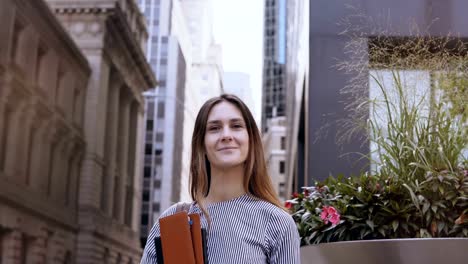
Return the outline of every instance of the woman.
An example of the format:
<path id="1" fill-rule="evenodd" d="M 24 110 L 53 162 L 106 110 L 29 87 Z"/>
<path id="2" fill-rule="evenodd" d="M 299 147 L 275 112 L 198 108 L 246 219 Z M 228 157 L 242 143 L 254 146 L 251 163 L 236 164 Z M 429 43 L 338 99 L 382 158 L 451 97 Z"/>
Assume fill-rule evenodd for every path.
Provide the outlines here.
<path id="1" fill-rule="evenodd" d="M 294 221 L 283 208 L 278 200 L 267 172 L 260 135 L 252 115 L 246 105 L 236 96 L 225 94 L 208 100 L 202 107 L 196 119 L 193 135 L 190 174 L 190 190 L 193 201 L 188 212 L 201 214 L 202 227 L 207 228 L 208 261 L 210 264 L 247 263 L 293 264 L 300 263 L 299 254 L 300 239 Z M 141 262 L 143 264 L 156 263 L 154 238 L 160 235 L 159 225 L 156 221 L 148 238 Z M 160 217 L 164 217 L 175 213 L 176 209 L 175 205 L 165 211 Z"/>

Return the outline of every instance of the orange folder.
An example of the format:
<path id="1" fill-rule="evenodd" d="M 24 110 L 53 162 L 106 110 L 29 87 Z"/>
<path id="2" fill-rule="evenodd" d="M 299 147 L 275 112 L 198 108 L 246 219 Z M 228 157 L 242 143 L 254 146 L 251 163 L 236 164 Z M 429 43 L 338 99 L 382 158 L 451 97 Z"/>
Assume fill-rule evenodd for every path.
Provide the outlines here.
<path id="1" fill-rule="evenodd" d="M 159 219 L 161 237 L 161 244 L 164 264 L 204 264 L 206 259 L 206 246 L 204 249 L 204 243 L 199 214 L 193 214 L 187 215 L 187 212 L 184 211 Z"/>

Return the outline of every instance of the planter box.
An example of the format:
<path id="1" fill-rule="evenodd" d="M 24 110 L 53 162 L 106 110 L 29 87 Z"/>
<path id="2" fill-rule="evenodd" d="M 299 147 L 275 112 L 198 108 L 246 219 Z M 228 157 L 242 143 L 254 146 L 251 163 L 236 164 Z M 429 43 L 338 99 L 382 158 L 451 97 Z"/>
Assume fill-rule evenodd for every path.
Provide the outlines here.
<path id="1" fill-rule="evenodd" d="M 301 248 L 301 256 L 302 264 L 398 264 L 468 264 L 468 238 L 438 238 L 434 239 L 397 239 L 338 242 L 315 245 L 305 246 Z"/>

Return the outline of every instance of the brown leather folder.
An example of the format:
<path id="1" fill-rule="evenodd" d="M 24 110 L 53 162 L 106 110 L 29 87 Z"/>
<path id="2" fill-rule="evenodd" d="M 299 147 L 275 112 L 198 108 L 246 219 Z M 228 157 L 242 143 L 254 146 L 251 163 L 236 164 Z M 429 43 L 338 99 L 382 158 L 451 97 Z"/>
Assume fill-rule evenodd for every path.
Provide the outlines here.
<path id="1" fill-rule="evenodd" d="M 206 233 L 203 237 L 203 232 L 201 227 L 200 216 L 197 214 L 193 214 L 187 215 L 187 212 L 184 211 L 159 219 L 161 238 L 160 236 L 163 258 L 162 262 L 165 264 L 206 264 Z"/>
<path id="2" fill-rule="evenodd" d="M 194 253 L 196 262 L 194 263 L 199 264 L 204 264 L 204 258 L 202 232 L 200 217 L 198 214 L 190 214 L 189 217 L 192 222 L 190 227 L 191 227 L 192 246 Z"/>
<path id="3" fill-rule="evenodd" d="M 190 225 L 188 216 L 186 212 L 180 212 L 170 216 L 159 219 L 160 227 L 162 249 L 164 261 L 165 264 L 196 264 L 192 241 L 192 237 L 190 229 Z"/>

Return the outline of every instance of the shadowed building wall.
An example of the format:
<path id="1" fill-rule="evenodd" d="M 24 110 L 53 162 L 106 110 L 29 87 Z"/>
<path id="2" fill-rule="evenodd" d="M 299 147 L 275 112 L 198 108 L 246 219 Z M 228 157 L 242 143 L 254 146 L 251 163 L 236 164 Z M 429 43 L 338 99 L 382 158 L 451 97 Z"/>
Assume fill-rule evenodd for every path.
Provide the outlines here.
<path id="1" fill-rule="evenodd" d="M 342 88 L 347 85 L 353 76 L 338 70 L 336 66 L 338 62 L 350 59 L 345 51 L 345 45 L 348 40 L 346 35 L 340 34 L 348 25 L 352 28 L 360 27 L 363 33 L 362 37 L 374 37 L 376 33 L 369 30 L 377 27 L 383 30 L 377 32 L 391 32 L 396 35 L 406 37 L 414 37 L 414 25 L 418 28 L 422 34 L 437 36 L 458 35 L 463 38 L 468 36 L 468 18 L 462 10 L 468 10 L 468 2 L 461 0 L 418 0 L 410 1 L 398 0 L 394 1 L 374 0 L 340 0 L 338 1 L 310 1 L 309 54 L 309 83 L 306 98 L 307 103 L 305 110 L 306 115 L 305 130 L 307 155 L 305 165 L 305 175 L 300 175 L 312 184 L 314 179 L 324 179 L 331 174 L 336 175 L 342 173 L 346 175 L 357 174 L 362 169 L 366 169 L 365 162 L 357 162 L 359 155 L 343 155 L 354 152 L 369 153 L 369 143 L 364 140 L 355 139 L 342 144 L 336 143 L 336 134 L 343 128 L 336 124 L 338 120 L 348 118 L 348 114 L 345 110 L 344 105 L 351 100 L 341 93 Z M 349 24 L 344 26 L 338 23 L 343 20 L 359 13 L 365 16 L 367 21 L 372 21 L 373 25 L 361 24 L 364 20 L 351 19 Z M 362 49 L 366 50 L 367 46 L 364 41 Z M 368 96 L 368 92 L 361 95 Z M 355 9 L 348 8 L 352 5 Z"/>
<path id="2" fill-rule="evenodd" d="M 87 86 L 91 70 L 84 56 L 56 19 L 54 15 L 43 1 L 16 0 L 16 1 L 4 0 L 0 2 L 0 197 L 0 263 L 70 263 L 76 255 L 76 240 L 79 228 L 77 217 L 77 204 L 80 169 L 85 153 L 84 112 Z"/>

